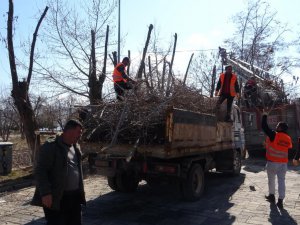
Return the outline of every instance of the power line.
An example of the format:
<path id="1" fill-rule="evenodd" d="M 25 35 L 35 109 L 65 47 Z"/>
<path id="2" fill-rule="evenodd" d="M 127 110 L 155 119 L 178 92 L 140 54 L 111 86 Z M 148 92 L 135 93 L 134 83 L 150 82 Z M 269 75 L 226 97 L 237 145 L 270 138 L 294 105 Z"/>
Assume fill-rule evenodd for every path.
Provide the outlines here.
<path id="1" fill-rule="evenodd" d="M 189 49 L 185 50 L 177 50 L 174 52 L 180 52 L 178 53 L 183 52 L 198 52 L 213 51 L 220 51 L 217 49 Z M 152 52 L 148 51 L 147 53 L 156 53 L 161 54 L 166 53 L 171 51 L 162 51 Z"/>

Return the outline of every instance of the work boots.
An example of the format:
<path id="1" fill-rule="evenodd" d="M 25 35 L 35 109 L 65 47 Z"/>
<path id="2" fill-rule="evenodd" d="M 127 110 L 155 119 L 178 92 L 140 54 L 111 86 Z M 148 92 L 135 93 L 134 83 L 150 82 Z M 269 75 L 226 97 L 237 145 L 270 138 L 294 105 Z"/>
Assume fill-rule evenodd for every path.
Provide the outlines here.
<path id="1" fill-rule="evenodd" d="M 279 209 L 283 209 L 283 199 L 278 199 L 278 202 L 276 204 Z"/>
<path id="2" fill-rule="evenodd" d="M 275 198 L 274 194 L 270 194 L 267 196 L 265 196 L 265 199 L 271 203 L 275 203 Z"/>

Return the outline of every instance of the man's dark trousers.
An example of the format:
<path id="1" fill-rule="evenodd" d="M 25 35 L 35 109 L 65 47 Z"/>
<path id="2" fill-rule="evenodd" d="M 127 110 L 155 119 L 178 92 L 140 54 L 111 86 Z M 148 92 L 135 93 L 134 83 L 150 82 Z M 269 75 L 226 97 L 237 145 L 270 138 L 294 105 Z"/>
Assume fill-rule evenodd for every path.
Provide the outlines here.
<path id="1" fill-rule="evenodd" d="M 65 192 L 62 198 L 61 203 L 61 208 L 59 211 L 50 209 L 44 207 L 43 210 L 44 208 L 45 217 L 47 221 L 47 225 L 80 225 L 82 224 L 81 219 L 81 211 L 80 196 L 80 192 L 78 191 L 72 191 L 68 192 Z"/>

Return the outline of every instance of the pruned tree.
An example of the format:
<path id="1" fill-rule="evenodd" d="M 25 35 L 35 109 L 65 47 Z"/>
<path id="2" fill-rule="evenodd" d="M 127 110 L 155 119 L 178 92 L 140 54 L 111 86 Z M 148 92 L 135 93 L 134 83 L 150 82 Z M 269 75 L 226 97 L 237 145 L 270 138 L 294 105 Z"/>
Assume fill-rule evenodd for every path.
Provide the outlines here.
<path id="1" fill-rule="evenodd" d="M 202 52 L 192 61 L 190 71 L 190 76 L 188 80 L 189 81 L 188 83 L 193 86 L 202 90 L 202 94 L 212 97 L 212 94 L 215 88 L 215 84 L 218 77 L 216 74 L 216 67 L 218 59 L 218 53 L 215 51 L 211 51 L 209 52 Z"/>
<path id="2" fill-rule="evenodd" d="M 47 26 L 44 30 L 43 36 L 46 42 L 47 47 L 43 54 L 44 59 L 43 63 L 39 63 L 38 71 L 42 80 L 47 82 L 47 88 L 51 88 L 58 90 L 62 93 L 71 93 L 89 100 L 90 104 L 96 104 L 102 100 L 102 94 L 103 84 L 106 78 L 106 71 L 108 48 L 112 43 L 109 39 L 110 30 L 108 25 L 116 6 L 116 0 L 82 1 L 78 1 L 76 5 L 72 5 L 69 1 L 55 0 L 49 0 L 50 15 L 47 19 Z"/>
<path id="3" fill-rule="evenodd" d="M 149 43 L 151 37 L 151 33 L 153 29 L 153 25 L 151 23 L 148 29 L 148 32 L 147 37 L 144 48 L 143 47 L 143 52 L 141 61 L 139 67 L 136 77 L 139 79 L 143 78 L 142 77 L 143 72 L 145 68 L 145 60 Z"/>
<path id="4" fill-rule="evenodd" d="M 167 82 L 166 93 L 167 98 L 170 95 L 172 86 L 173 85 L 174 77 L 172 73 L 172 70 L 175 56 L 177 43 L 177 33 L 175 33 L 174 38 L 173 52 L 172 53 L 171 62 L 169 64 L 169 70 Z"/>
<path id="5" fill-rule="evenodd" d="M 171 44 L 168 45 L 170 46 L 165 47 L 161 47 L 165 43 L 161 43 L 161 40 L 159 35 L 159 31 L 154 26 L 152 38 L 151 38 L 149 43 L 148 58 L 146 64 L 148 68 L 148 72 L 146 72 L 146 76 L 148 77 L 149 81 L 149 85 L 151 88 L 151 93 L 158 92 L 156 93 L 160 93 L 161 96 L 163 96 L 166 90 L 165 89 L 166 85 L 166 81 L 165 77 L 168 72 L 169 67 L 167 67 L 166 59 L 169 55 L 171 51 Z"/>
<path id="6" fill-rule="evenodd" d="M 20 116 L 21 121 L 24 126 L 24 130 L 25 136 L 29 147 L 33 152 L 36 148 L 36 141 L 35 130 L 37 129 L 37 125 L 34 113 L 29 95 L 29 89 L 33 71 L 34 55 L 35 47 L 38 33 L 40 26 L 48 11 L 48 7 L 45 8 L 36 26 L 31 45 L 30 51 L 30 55 L 27 79 L 19 80 L 17 67 L 16 63 L 13 37 L 14 21 L 14 7 L 13 0 L 9 0 L 9 7 L 7 25 L 7 44 L 12 82 L 12 91 L 11 93 L 16 107 Z"/>

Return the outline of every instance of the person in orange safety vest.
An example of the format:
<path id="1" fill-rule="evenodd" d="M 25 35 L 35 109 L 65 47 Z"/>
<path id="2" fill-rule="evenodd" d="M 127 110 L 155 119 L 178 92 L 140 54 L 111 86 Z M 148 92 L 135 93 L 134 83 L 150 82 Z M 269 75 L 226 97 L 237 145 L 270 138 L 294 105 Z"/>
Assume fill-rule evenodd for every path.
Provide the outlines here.
<path id="1" fill-rule="evenodd" d="M 232 122 L 230 115 L 233 101 L 235 96 L 239 99 L 239 93 L 240 91 L 237 79 L 237 76 L 233 73 L 232 72 L 232 67 L 231 65 L 227 65 L 226 67 L 225 65 L 225 73 L 221 73 L 220 76 L 215 92 L 215 96 L 219 96 L 216 107 L 217 111 L 219 110 L 221 105 L 226 98 L 227 100 L 227 111 L 225 119 L 225 121 Z"/>
<path id="2" fill-rule="evenodd" d="M 124 57 L 122 61 L 123 62 L 118 63 L 114 69 L 113 74 L 114 89 L 116 93 L 117 97 L 118 100 L 122 101 L 124 98 L 124 90 L 132 89 L 133 88 L 132 84 L 136 82 L 130 78 L 127 74 L 126 71 L 126 67 L 129 65 L 130 61 L 128 57 Z"/>
<path id="3" fill-rule="evenodd" d="M 275 203 L 275 176 L 277 176 L 278 184 L 278 201 L 276 204 L 279 209 L 283 209 L 283 200 L 285 197 L 285 176 L 287 171 L 288 155 L 288 149 L 292 148 L 292 144 L 291 137 L 286 133 L 288 129 L 287 123 L 283 122 L 279 122 L 276 127 L 275 131 L 269 128 L 267 121 L 267 117 L 268 113 L 264 111 L 262 118 L 262 129 L 267 136 L 266 141 L 266 156 L 267 162 L 266 166 L 268 181 L 269 195 L 265 196 L 266 200 L 272 203 Z"/>

